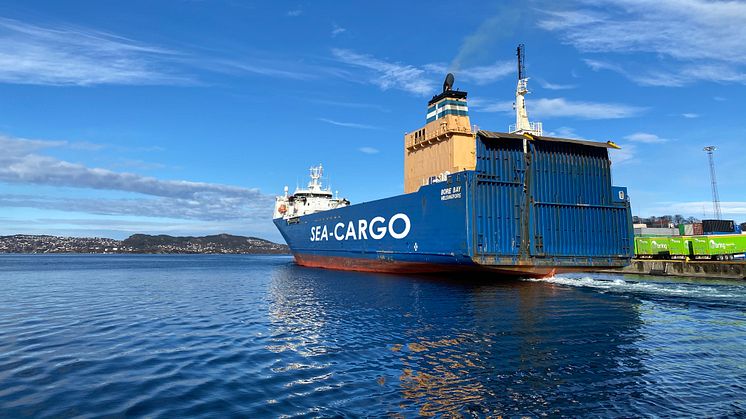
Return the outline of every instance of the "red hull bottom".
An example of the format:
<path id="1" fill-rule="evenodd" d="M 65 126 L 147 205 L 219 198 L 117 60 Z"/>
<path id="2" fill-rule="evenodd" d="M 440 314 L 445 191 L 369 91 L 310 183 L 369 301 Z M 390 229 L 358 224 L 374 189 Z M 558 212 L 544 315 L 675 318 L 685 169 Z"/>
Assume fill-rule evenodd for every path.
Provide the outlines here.
<path id="1" fill-rule="evenodd" d="M 577 271 L 581 269 L 566 269 L 551 267 L 532 266 L 528 265 L 504 266 L 469 265 L 450 265 L 414 262 L 407 262 L 378 259 L 372 259 L 337 257 L 310 255 L 294 254 L 296 262 L 302 266 L 307 267 L 354 271 L 403 274 L 441 273 L 454 272 L 469 272 L 492 273 L 520 277 L 541 278 L 550 277 L 561 271 Z"/>

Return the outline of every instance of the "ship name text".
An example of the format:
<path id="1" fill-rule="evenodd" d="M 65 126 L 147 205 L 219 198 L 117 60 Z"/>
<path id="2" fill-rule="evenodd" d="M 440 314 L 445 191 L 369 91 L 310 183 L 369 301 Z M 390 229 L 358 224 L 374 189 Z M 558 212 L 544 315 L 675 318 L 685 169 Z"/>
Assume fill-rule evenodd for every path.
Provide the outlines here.
<path id="1" fill-rule="evenodd" d="M 345 223 L 339 222 L 333 226 L 321 225 L 312 226 L 310 238 L 311 242 L 322 241 L 327 241 L 331 239 L 339 241 L 352 240 L 369 240 L 367 239 L 379 240 L 383 239 L 387 234 L 395 239 L 403 239 L 408 235 L 411 229 L 411 222 L 408 216 L 403 213 L 397 213 L 391 217 L 388 221 L 383 217 L 377 216 L 370 220 L 362 219 Z"/>
<path id="2" fill-rule="evenodd" d="M 452 187 L 449 187 L 441 189 L 440 199 L 442 201 L 454 199 L 459 199 L 462 197 L 461 190 L 462 186 L 456 186 Z"/>

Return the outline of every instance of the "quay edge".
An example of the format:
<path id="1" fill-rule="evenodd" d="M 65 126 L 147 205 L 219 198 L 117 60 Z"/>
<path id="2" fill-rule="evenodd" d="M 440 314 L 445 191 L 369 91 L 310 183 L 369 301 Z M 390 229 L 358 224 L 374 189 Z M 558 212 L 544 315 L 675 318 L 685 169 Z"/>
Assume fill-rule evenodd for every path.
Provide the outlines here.
<path id="1" fill-rule="evenodd" d="M 695 261 L 673 260 L 653 260 L 633 259 L 629 265 L 625 267 L 608 270 L 598 270 L 601 272 L 610 272 L 626 274 L 633 274 L 657 276 L 670 276 L 689 277 L 707 279 L 725 279 L 746 280 L 746 261 Z"/>

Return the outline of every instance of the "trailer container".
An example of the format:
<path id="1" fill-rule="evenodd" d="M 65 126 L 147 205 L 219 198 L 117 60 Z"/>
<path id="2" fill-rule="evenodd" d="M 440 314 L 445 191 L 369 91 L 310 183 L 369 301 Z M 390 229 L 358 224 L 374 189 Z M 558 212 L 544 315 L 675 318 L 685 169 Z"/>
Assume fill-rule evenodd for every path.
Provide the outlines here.
<path id="1" fill-rule="evenodd" d="M 670 251 L 669 247 L 670 237 L 660 236 L 654 236 L 652 237 L 635 237 L 635 252 L 638 258 L 645 258 L 649 259 L 660 258 L 668 258 L 670 255 Z"/>
<path id="2" fill-rule="evenodd" d="M 688 236 L 677 236 L 675 237 L 670 237 L 668 241 L 668 246 L 669 254 L 672 259 L 684 259 L 690 256 L 691 252 L 690 243 L 691 245 L 691 238 Z"/>
<path id="3" fill-rule="evenodd" d="M 746 250 L 746 235 L 710 235 L 696 236 L 692 237 L 692 249 L 693 257 L 697 259 L 732 259 L 733 255 L 743 254 Z"/>

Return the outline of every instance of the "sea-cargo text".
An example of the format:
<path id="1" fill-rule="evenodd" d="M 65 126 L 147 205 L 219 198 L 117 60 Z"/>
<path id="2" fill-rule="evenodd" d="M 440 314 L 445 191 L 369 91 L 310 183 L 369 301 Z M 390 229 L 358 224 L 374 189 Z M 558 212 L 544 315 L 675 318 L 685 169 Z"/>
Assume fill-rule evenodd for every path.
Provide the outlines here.
<path id="1" fill-rule="evenodd" d="M 360 219 L 356 221 L 349 221 L 348 223 L 338 222 L 333 226 L 321 225 L 311 226 L 310 241 L 327 241 L 331 238 L 338 241 L 349 240 L 366 240 L 369 238 L 376 240 L 382 240 L 387 234 L 396 239 L 403 239 L 409 234 L 411 227 L 411 222 L 408 216 L 403 213 L 397 213 L 391 217 L 388 221 L 383 217 L 377 216 L 370 220 Z"/>

